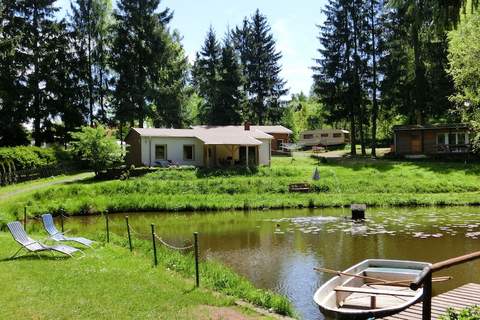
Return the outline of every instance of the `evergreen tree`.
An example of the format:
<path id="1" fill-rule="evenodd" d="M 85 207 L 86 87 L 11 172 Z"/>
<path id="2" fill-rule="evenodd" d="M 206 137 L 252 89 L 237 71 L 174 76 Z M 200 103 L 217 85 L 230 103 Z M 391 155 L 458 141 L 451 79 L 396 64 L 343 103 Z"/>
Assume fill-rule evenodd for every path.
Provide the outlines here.
<path id="1" fill-rule="evenodd" d="M 315 92 L 326 107 L 329 113 L 328 122 L 334 122 L 344 119 L 348 119 L 350 124 L 351 146 L 351 155 L 356 154 L 356 136 L 357 132 L 356 128 L 358 112 L 358 80 L 359 76 L 354 74 L 359 69 L 354 63 L 354 51 L 356 41 L 353 35 L 351 19 L 351 12 L 352 7 L 348 0 L 330 0 L 323 11 L 326 17 L 324 24 L 320 27 L 320 34 L 319 38 L 321 46 L 318 50 L 321 57 L 315 61 L 317 66 L 313 67 Z"/>
<path id="2" fill-rule="evenodd" d="M 22 125 L 27 117 L 27 111 L 24 104 L 25 94 L 24 96 L 25 88 L 24 86 L 26 65 L 22 65 L 21 56 L 21 51 L 17 49 L 21 40 L 21 34 L 20 27 L 22 21 L 17 18 L 16 12 L 18 5 L 15 0 L 5 0 L 0 3 L 0 108 L 1 112 L 0 123 L 0 146 L 10 146 L 24 144 L 28 144 L 27 135 Z"/>
<path id="3" fill-rule="evenodd" d="M 274 39 L 266 17 L 257 10 L 250 20 L 245 19 L 241 27 L 237 27 L 233 33 L 234 42 L 242 63 L 245 81 L 245 87 L 248 99 L 248 114 L 244 115 L 250 120 L 259 124 L 264 124 L 268 122 L 276 122 L 280 120 L 282 116 L 282 111 L 279 101 L 282 96 L 289 92 L 285 87 L 286 82 L 280 77 L 281 67 L 279 62 L 282 57 L 281 53 L 276 51 Z"/>
<path id="4" fill-rule="evenodd" d="M 78 0 L 71 5 L 73 14 L 70 19 L 70 23 L 74 40 L 72 45 L 75 49 L 77 66 L 76 70 L 78 83 L 78 88 L 84 96 L 84 100 L 88 102 L 88 108 L 89 112 L 88 117 L 91 126 L 96 116 L 94 113 L 95 109 L 99 109 L 99 118 L 104 122 L 106 121 L 105 94 L 108 84 L 107 53 L 107 45 L 108 29 L 111 22 L 111 0 Z"/>
<path id="5" fill-rule="evenodd" d="M 240 124 L 242 121 L 242 109 L 245 102 L 244 85 L 244 81 L 238 55 L 235 50 L 230 34 L 227 34 L 222 50 L 220 66 L 219 96 L 218 101 L 220 105 L 218 117 L 223 118 L 223 123 L 228 124 Z"/>
<path id="6" fill-rule="evenodd" d="M 56 72 L 57 68 L 62 68 L 65 62 L 60 60 L 59 52 L 66 49 L 66 25 L 64 21 L 56 21 L 55 15 L 58 10 L 54 5 L 54 0 L 27 0 L 16 3 L 15 14 L 18 22 L 17 27 L 17 32 L 21 32 L 21 39 L 17 50 L 21 51 L 20 59 L 22 67 L 18 72 L 25 72 L 25 103 L 28 107 L 28 113 L 33 121 L 33 137 L 35 141 L 35 145 L 40 146 L 47 136 L 51 121 L 58 113 L 58 100 L 60 95 L 58 82 L 62 80 Z"/>
<path id="7" fill-rule="evenodd" d="M 215 33 L 212 27 L 210 27 L 203 45 L 200 52 L 197 53 L 196 60 L 193 69 L 193 78 L 195 86 L 198 88 L 199 95 L 203 98 L 203 102 L 200 107 L 199 114 L 200 121 L 203 123 L 215 125 L 222 124 L 226 124 L 225 113 L 221 108 L 220 98 L 220 77 L 222 58 L 222 50 Z"/>
<path id="8" fill-rule="evenodd" d="M 168 47 L 165 42 L 164 33 L 168 32 L 167 25 L 174 15 L 168 9 L 158 12 L 160 0 L 119 0 L 118 7 L 114 12 L 115 21 L 113 29 L 113 42 L 111 56 L 111 65 L 116 74 L 114 98 L 115 102 L 115 114 L 121 124 L 129 122 L 132 127 L 137 120 L 139 126 L 143 127 L 146 117 L 152 113 L 152 107 L 155 100 L 158 96 L 159 69 L 165 67 L 162 63 L 164 54 Z"/>
<path id="9" fill-rule="evenodd" d="M 160 67 L 157 69 L 157 73 L 155 79 L 156 88 L 153 101 L 154 105 L 151 116 L 155 127 L 180 127 L 184 126 L 184 119 L 187 117 L 185 107 L 193 90 L 187 87 L 188 72 L 189 68 L 188 61 L 180 42 L 180 36 L 176 33 L 171 35 L 160 28 L 157 32 L 161 32 L 165 49 L 162 54 L 161 58 L 158 62 Z"/>

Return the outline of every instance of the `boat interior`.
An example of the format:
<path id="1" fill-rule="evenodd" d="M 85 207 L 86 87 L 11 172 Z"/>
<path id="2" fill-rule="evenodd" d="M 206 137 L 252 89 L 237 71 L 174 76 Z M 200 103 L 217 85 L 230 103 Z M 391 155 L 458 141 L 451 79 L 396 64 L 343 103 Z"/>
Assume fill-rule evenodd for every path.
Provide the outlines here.
<path id="1" fill-rule="evenodd" d="M 351 310 L 367 310 L 389 308 L 406 303 L 411 300 L 417 295 L 417 291 L 409 289 L 409 283 L 415 279 L 422 270 L 396 268 L 376 267 L 369 267 L 358 273 L 362 278 L 358 277 L 352 278 L 341 285 L 334 287 L 335 299 L 336 307 L 344 311 Z"/>

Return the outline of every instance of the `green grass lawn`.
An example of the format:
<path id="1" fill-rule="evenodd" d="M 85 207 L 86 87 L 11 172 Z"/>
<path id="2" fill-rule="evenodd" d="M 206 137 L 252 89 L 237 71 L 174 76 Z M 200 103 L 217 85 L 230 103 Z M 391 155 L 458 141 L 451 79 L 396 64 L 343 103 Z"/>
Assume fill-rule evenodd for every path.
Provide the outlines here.
<path id="1" fill-rule="evenodd" d="M 0 197 L 6 196 L 15 193 L 20 192 L 26 189 L 36 188 L 40 188 L 44 185 L 61 182 L 65 180 L 81 179 L 85 179 L 93 177 L 93 173 L 87 172 L 88 173 L 82 172 L 84 173 L 77 173 L 61 175 L 39 179 L 36 180 L 23 182 L 16 184 L 0 187 Z"/>
<path id="2" fill-rule="evenodd" d="M 264 319 L 250 311 L 233 306 L 233 298 L 204 289 L 195 289 L 193 282 L 162 266 L 153 268 L 150 262 L 142 252 L 132 253 L 120 246 L 97 244 L 95 249 L 86 249 L 84 258 L 55 258 L 45 252 L 40 259 L 31 255 L 13 260 L 4 259 L 0 260 L 0 280 L 2 284 L 2 295 L 0 311 L 0 319 L 206 319 L 220 319 L 211 316 L 215 314 L 235 314 L 242 315 L 247 319 Z M 0 257 L 5 258 L 11 256 L 18 247 L 8 234 L 0 231 Z"/>
<path id="3" fill-rule="evenodd" d="M 130 179 L 126 181 L 109 181 L 97 182 L 90 180 L 53 186 L 0 201 L 0 214 L 7 220 L 22 216 L 24 205 L 28 205 L 30 214 L 38 214 L 48 211 L 56 212 L 61 208 L 65 208 L 70 214 L 100 212 L 107 209 L 113 212 L 188 210 L 209 210 L 259 208 L 320 207 L 349 205 L 353 202 L 361 202 L 373 206 L 438 205 L 476 205 L 480 203 L 480 164 L 428 162 L 417 162 L 359 159 L 330 160 L 324 165 L 309 157 L 299 156 L 294 158 L 278 157 L 273 158 L 271 167 L 262 167 L 252 173 L 242 170 L 199 170 L 162 169 L 144 176 Z M 305 194 L 288 192 L 288 184 L 298 182 L 313 182 L 316 186 L 316 192 Z M 315 182 L 310 179 L 315 167 L 319 168 L 320 180 Z"/>

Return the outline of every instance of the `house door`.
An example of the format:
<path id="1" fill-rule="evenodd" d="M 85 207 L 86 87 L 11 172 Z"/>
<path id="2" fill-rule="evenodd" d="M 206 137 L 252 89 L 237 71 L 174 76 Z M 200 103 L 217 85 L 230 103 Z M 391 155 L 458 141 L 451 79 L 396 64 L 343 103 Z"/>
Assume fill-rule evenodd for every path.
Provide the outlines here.
<path id="1" fill-rule="evenodd" d="M 410 140 L 410 149 L 412 154 L 418 154 L 422 153 L 422 143 L 420 134 L 412 134 Z"/>

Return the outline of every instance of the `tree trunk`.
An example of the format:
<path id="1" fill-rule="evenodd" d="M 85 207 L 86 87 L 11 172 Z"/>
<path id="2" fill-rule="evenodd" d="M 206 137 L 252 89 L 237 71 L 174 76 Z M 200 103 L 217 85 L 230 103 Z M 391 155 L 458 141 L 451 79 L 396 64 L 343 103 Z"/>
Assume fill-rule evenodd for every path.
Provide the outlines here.
<path id="1" fill-rule="evenodd" d="M 422 6 L 420 4 L 415 11 L 415 20 L 412 26 L 412 40 L 414 53 L 415 73 L 415 106 L 414 115 L 416 119 L 417 124 L 424 124 L 424 111 L 426 107 L 426 86 L 425 71 L 425 67 L 421 58 L 421 50 L 419 36 L 419 25 L 421 17 Z"/>
<path id="2" fill-rule="evenodd" d="M 91 25 L 92 24 L 91 17 L 91 0 L 89 0 L 88 3 L 87 7 L 88 15 L 87 20 L 88 18 L 87 25 L 87 44 L 88 46 L 87 51 L 88 63 L 87 61 L 88 67 L 88 78 L 89 110 L 90 122 L 90 126 L 93 126 L 93 110 L 94 100 L 93 93 L 93 84 L 92 65 L 91 42 L 91 32 L 92 34 Z"/>
<path id="3" fill-rule="evenodd" d="M 34 4 L 33 21 L 34 45 L 33 54 L 34 58 L 33 85 L 33 113 L 34 121 L 33 134 L 35 142 L 35 146 L 40 147 L 42 143 L 41 132 L 41 109 L 40 94 L 39 83 L 40 85 L 39 76 L 39 50 L 38 46 L 39 36 L 38 16 L 38 12 L 36 4 Z"/>
<path id="4" fill-rule="evenodd" d="M 359 34 L 357 16 L 357 9 L 355 5 L 355 0 L 354 1 L 353 11 L 352 13 L 353 29 L 354 51 L 354 104 L 354 111 L 355 115 L 358 111 L 359 126 L 360 136 L 361 149 L 362 155 L 366 155 L 363 124 L 364 120 L 364 111 L 362 105 L 361 98 L 361 94 L 359 68 L 360 60 L 359 62 L 358 47 L 358 36 Z"/>
<path id="5" fill-rule="evenodd" d="M 374 0 L 371 0 L 371 26 L 372 48 L 372 67 L 373 77 L 372 82 L 373 80 L 372 87 L 372 113 L 371 117 L 372 125 L 371 132 L 372 136 L 371 155 L 372 157 L 376 157 L 376 145 L 377 143 L 376 138 L 377 124 L 378 112 L 377 89 L 377 75 L 376 52 L 377 49 L 376 46 L 375 30 L 376 32 L 375 15 Z"/>

